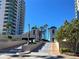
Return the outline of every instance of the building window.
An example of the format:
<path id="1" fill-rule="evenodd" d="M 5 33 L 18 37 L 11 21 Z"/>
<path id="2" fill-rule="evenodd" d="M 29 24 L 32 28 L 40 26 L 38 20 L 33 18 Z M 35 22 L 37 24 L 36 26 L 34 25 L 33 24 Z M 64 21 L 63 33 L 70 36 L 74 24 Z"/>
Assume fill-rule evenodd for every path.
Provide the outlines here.
<path id="1" fill-rule="evenodd" d="M 6 27 L 6 25 L 3 25 L 3 27 Z"/>
<path id="2" fill-rule="evenodd" d="M 1 8 L 1 0 L 0 2 L 0 10 Z"/>
<path id="3" fill-rule="evenodd" d="M 8 17 L 3 18 L 6 19 L 8 19 Z"/>
<path id="4" fill-rule="evenodd" d="M 52 33 L 55 33 L 54 29 L 53 31 L 52 29 Z"/>
<path id="5" fill-rule="evenodd" d="M 6 9 L 9 9 L 9 7 L 6 7 Z"/>
<path id="6" fill-rule="evenodd" d="M 8 16 L 10 14 L 5 14 L 5 16 Z"/>
<path id="7" fill-rule="evenodd" d="M 7 23 L 7 21 L 4 21 L 4 23 Z"/>
<path id="8" fill-rule="evenodd" d="M 10 12 L 7 10 L 5 10 L 5 12 Z"/>
<path id="9" fill-rule="evenodd" d="M 6 32 L 1 33 L 4 35 L 6 35 Z"/>
<path id="10" fill-rule="evenodd" d="M 35 30 L 33 30 L 33 35 L 35 35 Z"/>
<path id="11" fill-rule="evenodd" d="M 3 29 L 3 31 L 7 31 L 7 29 Z"/>
<path id="12" fill-rule="evenodd" d="M 6 2 L 11 2 L 11 0 L 6 0 Z"/>

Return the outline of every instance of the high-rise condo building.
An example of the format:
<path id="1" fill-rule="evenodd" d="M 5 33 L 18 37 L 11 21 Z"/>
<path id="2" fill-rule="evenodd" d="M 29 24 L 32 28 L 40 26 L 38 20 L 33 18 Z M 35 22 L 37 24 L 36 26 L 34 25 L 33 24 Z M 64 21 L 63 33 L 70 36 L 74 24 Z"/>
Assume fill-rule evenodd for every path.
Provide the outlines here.
<path id="1" fill-rule="evenodd" d="M 24 0 L 0 0 L 0 34 L 7 35 L 7 34 L 14 35 L 21 35 L 23 32 L 24 26 L 24 22 L 25 8 L 25 4 Z"/>
<path id="2" fill-rule="evenodd" d="M 75 0 L 75 17 L 79 19 L 79 0 Z"/>
<path id="3" fill-rule="evenodd" d="M 18 2 L 17 6 L 18 4 L 17 15 L 18 13 L 17 18 L 17 31 L 16 29 L 17 34 L 22 34 L 24 30 L 23 31 L 24 27 L 24 22 L 25 10 L 25 4 L 24 0 L 18 0 Z"/>

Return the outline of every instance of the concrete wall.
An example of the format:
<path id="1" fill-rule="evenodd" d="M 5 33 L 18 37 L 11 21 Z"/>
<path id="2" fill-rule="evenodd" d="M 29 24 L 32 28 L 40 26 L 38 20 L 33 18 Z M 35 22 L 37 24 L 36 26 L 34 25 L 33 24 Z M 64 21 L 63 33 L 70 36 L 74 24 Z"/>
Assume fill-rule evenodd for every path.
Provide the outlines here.
<path id="1" fill-rule="evenodd" d="M 30 33 L 30 38 L 33 38 L 37 41 L 39 41 L 40 38 L 41 40 L 40 33 L 39 29 L 35 29 L 35 33 L 32 32 L 34 31 L 33 29 Z M 22 38 L 28 38 L 29 36 L 29 32 L 25 33 L 22 35 Z"/>
<path id="2" fill-rule="evenodd" d="M 54 27 L 50 28 L 49 29 L 49 33 L 50 41 L 53 41 L 54 43 L 55 37 L 56 28 Z"/>

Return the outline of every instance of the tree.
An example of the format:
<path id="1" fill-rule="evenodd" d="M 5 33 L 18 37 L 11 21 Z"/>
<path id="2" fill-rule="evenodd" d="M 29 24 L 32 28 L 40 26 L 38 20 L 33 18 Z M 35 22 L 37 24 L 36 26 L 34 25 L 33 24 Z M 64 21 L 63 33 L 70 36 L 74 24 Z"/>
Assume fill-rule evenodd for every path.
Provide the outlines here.
<path id="1" fill-rule="evenodd" d="M 73 51 L 75 54 L 77 52 L 77 48 L 79 41 L 79 35 L 78 37 L 79 33 L 79 20 L 77 19 L 73 19 L 70 23 L 66 20 L 63 26 L 62 27 L 61 26 L 59 30 L 58 28 L 58 31 L 56 33 L 56 39 L 60 42 L 62 43 L 60 43 L 62 46 L 63 39 L 67 39 L 66 40 L 67 45 L 66 43 L 67 46 L 66 47 Z"/>
<path id="2" fill-rule="evenodd" d="M 31 28 L 33 29 L 37 29 L 37 26 L 36 25 Z"/>
<path id="3" fill-rule="evenodd" d="M 41 26 L 39 27 L 40 33 L 40 37 L 42 40 L 43 32 L 43 27 Z"/>
<path id="4" fill-rule="evenodd" d="M 40 26 L 41 35 L 41 39 L 44 39 L 44 27 L 42 26 Z"/>
<path id="5" fill-rule="evenodd" d="M 46 24 L 42 26 L 40 26 L 40 30 L 42 35 L 42 39 L 46 39 L 46 35 L 47 33 L 46 32 L 48 25 Z"/>
<path id="6" fill-rule="evenodd" d="M 12 39 L 12 36 L 8 36 L 9 39 Z"/>
<path id="7" fill-rule="evenodd" d="M 79 33 L 79 20 L 77 19 L 76 19 L 71 22 L 72 26 L 71 35 L 72 33 L 72 40 L 71 40 L 73 43 L 73 50 L 75 54 L 77 51 L 77 46 L 79 42 L 79 35 L 78 37 Z"/>
<path id="8" fill-rule="evenodd" d="M 46 37 L 47 34 L 47 31 L 48 27 L 47 29 L 48 25 L 46 23 L 43 27 L 44 29 L 44 33 L 43 31 L 44 35 L 44 39 L 47 39 L 47 35 Z"/>
<path id="9" fill-rule="evenodd" d="M 11 30 L 11 25 L 12 25 L 10 21 L 8 21 L 6 26 L 7 28 L 7 33 L 8 35 Z"/>

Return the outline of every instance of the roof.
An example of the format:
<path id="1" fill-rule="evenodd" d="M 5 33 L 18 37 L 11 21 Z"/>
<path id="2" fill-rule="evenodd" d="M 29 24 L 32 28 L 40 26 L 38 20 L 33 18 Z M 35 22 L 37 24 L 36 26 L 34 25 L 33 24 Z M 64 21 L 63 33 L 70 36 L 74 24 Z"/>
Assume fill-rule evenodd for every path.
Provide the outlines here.
<path id="1" fill-rule="evenodd" d="M 48 29 L 57 29 L 57 27 L 53 26 Z"/>

